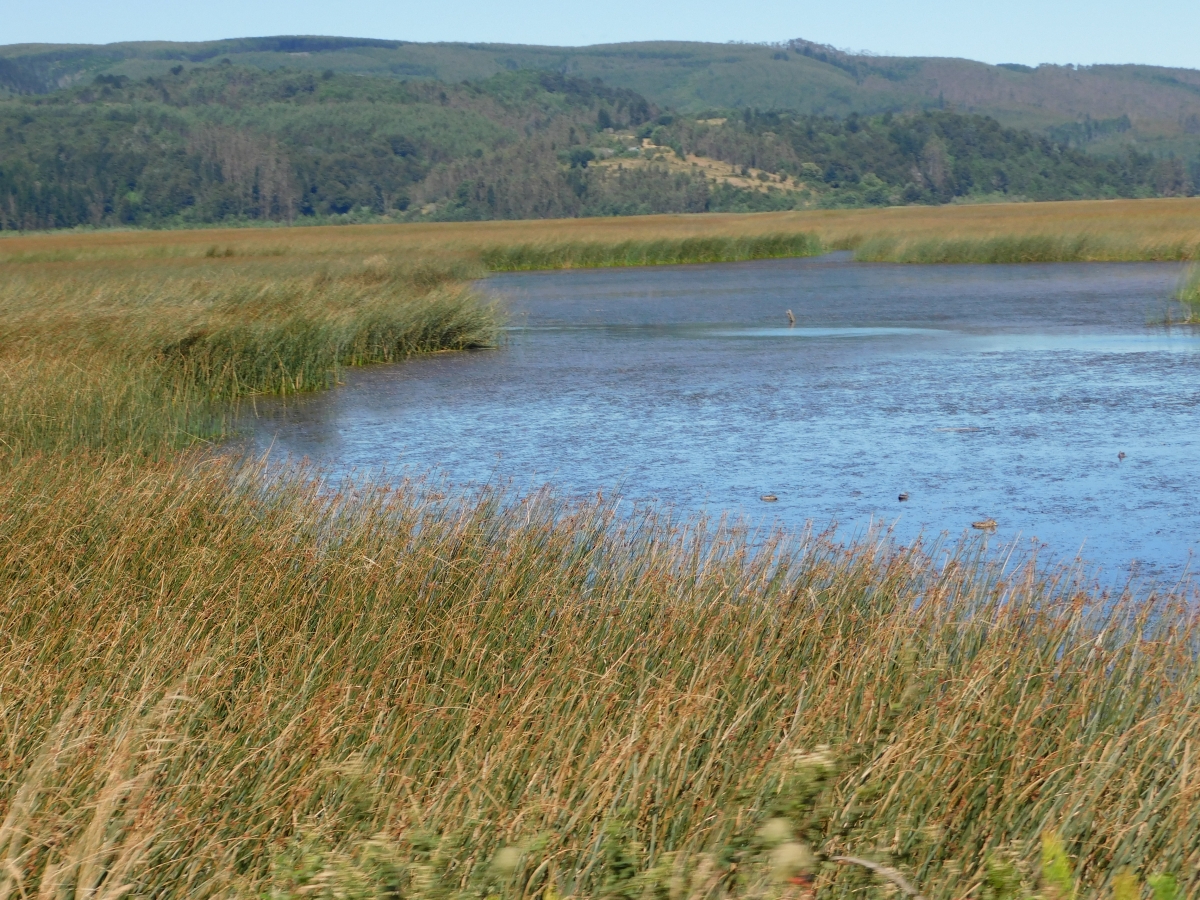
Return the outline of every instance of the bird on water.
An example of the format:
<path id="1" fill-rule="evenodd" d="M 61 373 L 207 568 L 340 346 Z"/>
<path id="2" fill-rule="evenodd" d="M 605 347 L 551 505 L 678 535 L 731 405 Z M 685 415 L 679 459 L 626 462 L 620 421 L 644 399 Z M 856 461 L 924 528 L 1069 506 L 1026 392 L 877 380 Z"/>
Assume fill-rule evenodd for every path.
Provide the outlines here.
<path id="1" fill-rule="evenodd" d="M 795 327 L 796 320 L 792 310 L 788 309 L 786 312 L 789 324 L 789 327 Z"/>

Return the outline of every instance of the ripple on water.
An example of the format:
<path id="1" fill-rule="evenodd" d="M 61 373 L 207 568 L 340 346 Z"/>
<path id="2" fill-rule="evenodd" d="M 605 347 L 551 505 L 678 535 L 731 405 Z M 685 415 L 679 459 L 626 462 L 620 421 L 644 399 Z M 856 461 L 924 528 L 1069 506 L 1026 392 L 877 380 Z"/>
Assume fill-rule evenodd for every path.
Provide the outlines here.
<path id="1" fill-rule="evenodd" d="M 484 283 L 513 309 L 513 328 L 500 351 L 441 356 L 349 373 L 345 387 L 285 404 L 262 404 L 243 425 L 254 447 L 317 459 L 336 470 L 439 470 L 458 485 L 511 478 L 518 486 L 552 482 L 569 496 L 617 488 L 632 499 L 660 499 L 683 509 L 729 510 L 790 525 L 838 523 L 847 534 L 884 521 L 901 537 L 970 531 L 972 522 L 996 520 L 995 542 L 1037 539 L 1062 559 L 1079 552 L 1110 572 L 1176 577 L 1200 538 L 1196 471 L 1200 455 L 1200 334 L 1146 325 L 1162 313 L 1180 270 L 1170 263 L 923 267 L 855 264 L 843 258 L 721 265 L 504 275 Z M 798 324 L 786 327 L 787 308 Z"/>

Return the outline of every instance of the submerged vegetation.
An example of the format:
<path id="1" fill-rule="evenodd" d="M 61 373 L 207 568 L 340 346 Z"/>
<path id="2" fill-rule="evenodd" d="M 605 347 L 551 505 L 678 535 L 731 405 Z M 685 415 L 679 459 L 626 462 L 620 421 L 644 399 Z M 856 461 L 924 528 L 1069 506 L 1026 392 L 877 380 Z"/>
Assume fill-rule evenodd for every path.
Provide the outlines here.
<path id="1" fill-rule="evenodd" d="M 204 449 L 227 432 L 229 404 L 329 385 L 343 366 L 497 343 L 499 315 L 470 290 L 469 279 L 492 269 L 764 257 L 951 233 L 981 243 L 1000 234 L 1042 233 L 1075 215 L 1131 253 L 1159 241 L 1195 239 L 1196 201 L 1142 205 L 1040 206 L 568 222 L 31 236 L 0 239 L 0 585 L 0 897 L 559 898 L 881 897 L 911 882 L 928 898 L 1190 897 L 1199 885 L 1200 619 L 1187 597 L 1097 593 L 1078 572 L 997 567 L 977 545 L 896 547 L 880 534 L 847 548 L 822 535 L 753 535 L 728 522 L 674 520 L 668 512 L 485 491 L 447 497 L 437 483 L 328 483 L 311 470 L 264 467 Z"/>

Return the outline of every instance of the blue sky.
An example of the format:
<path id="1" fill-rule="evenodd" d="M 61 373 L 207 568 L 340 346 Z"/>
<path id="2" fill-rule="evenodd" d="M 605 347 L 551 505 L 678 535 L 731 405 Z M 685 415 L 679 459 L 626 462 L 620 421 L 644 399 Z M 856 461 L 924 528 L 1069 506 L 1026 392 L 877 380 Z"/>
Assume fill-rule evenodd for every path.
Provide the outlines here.
<path id="1" fill-rule="evenodd" d="M 617 41 L 657 39 L 775 41 L 798 36 L 839 47 L 902 55 L 959 56 L 991 62 L 1117 63 L 1132 62 L 1200 68 L 1200 0 L 1146 0 L 1136 3 L 1107 0 L 1007 0 L 989 3 L 963 0 L 829 0 L 819 3 L 802 0 L 594 0 L 590 2 L 542 0 L 502 3 L 491 0 L 402 0 L 390 2 L 307 0 L 108 0 L 0 0 L 0 44 L 27 42 L 101 43 L 125 40 L 194 40 L 276 34 L 320 34 L 414 40 L 480 41 L 577 45 Z"/>

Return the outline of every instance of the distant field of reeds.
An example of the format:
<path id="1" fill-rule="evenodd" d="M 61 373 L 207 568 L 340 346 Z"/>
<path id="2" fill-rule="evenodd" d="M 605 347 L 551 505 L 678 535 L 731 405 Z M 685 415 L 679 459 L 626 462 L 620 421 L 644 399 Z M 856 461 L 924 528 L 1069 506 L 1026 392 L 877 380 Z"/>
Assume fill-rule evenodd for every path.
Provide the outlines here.
<path id="1" fill-rule="evenodd" d="M 1041 234 L 950 239 L 939 238 L 909 239 L 891 237 L 869 238 L 853 247 L 855 260 L 867 262 L 898 262 L 924 264 L 1091 262 L 1135 261 L 1186 261 L 1197 257 L 1200 241 L 1179 241 L 1161 244 L 1142 244 L 1132 247 L 1120 240 L 1088 234 L 1064 235 Z"/>
<path id="2" fill-rule="evenodd" d="M 1000 262 L 1041 252 L 1029 237 L 1061 228 L 1057 252 L 1082 254 L 1080 234 L 1141 259 L 1154 247 L 1194 247 L 1200 204 L 1149 200 L 1146 206 L 1059 204 L 932 210 L 359 228 L 29 235 L 0 241 L 0 898 L 572 898 L 889 897 L 906 877 L 928 898 L 1136 897 L 1153 885 L 1156 900 L 1200 891 L 1200 622 L 1187 597 L 1105 595 L 1035 567 L 1001 572 L 973 544 L 927 549 L 869 541 L 845 549 L 816 536 L 748 537 L 731 526 L 534 497 L 444 495 L 421 484 L 330 486 L 308 472 L 267 469 L 206 451 L 228 433 L 231 403 L 330 386 L 343 367 L 497 344 L 501 316 L 469 284 L 491 269 L 761 258 L 840 247 L 897 259 L 932 240 L 973 242 Z"/>
<path id="3" fill-rule="evenodd" d="M 897 208 L 827 220 L 817 232 L 829 247 L 854 250 L 855 258 L 864 261 L 936 264 L 943 263 L 999 263 L 1165 261 L 1200 259 L 1200 203 L 1191 198 L 1178 200 L 1127 201 L 1089 201 L 925 209 Z"/>
<path id="4" fill-rule="evenodd" d="M 611 244 L 599 241 L 509 245 L 486 248 L 481 254 L 482 262 L 490 272 L 548 269 L 613 267 L 727 262 L 817 255 L 823 248 L 815 236 L 806 233 L 776 234 L 734 237 L 701 237 L 655 240 L 626 240 Z"/>
<path id="5" fill-rule="evenodd" d="M 398 263 L 435 260 L 464 274 L 481 269 L 484 253 L 495 253 L 499 262 L 518 248 L 540 248 L 542 262 L 580 265 L 577 253 L 592 253 L 604 265 L 620 244 L 653 261 L 645 249 L 654 244 L 680 259 L 678 246 L 698 239 L 729 247 L 775 236 L 793 239 L 795 252 L 810 254 L 814 238 L 823 249 L 856 250 L 865 260 L 906 262 L 1067 261 L 1094 260 L 1124 261 L 1200 259 L 1200 198 L 1163 199 L 839 210 L 751 214 L 672 215 L 590 219 L 209 230 L 158 232 L 74 232 L 0 236 L 0 263 L 82 265 L 127 260 L 180 263 L 282 257 L 308 260 L 362 258 L 381 254 Z M 568 252 L 562 247 L 597 248 Z"/>

